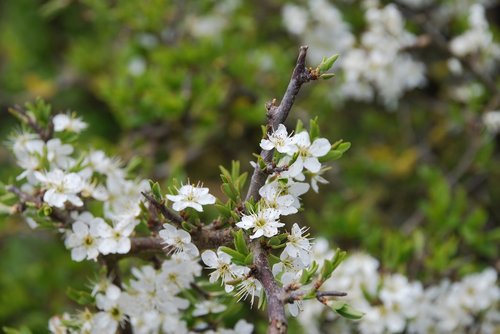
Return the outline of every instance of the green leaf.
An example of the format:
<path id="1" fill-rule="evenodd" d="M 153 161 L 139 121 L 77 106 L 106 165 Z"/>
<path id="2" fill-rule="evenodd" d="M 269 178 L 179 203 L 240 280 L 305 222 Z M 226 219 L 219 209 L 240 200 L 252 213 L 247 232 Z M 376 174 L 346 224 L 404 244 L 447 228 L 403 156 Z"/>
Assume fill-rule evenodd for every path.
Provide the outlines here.
<path id="1" fill-rule="evenodd" d="M 93 303 L 94 299 L 88 292 L 84 291 L 80 291 L 70 287 L 68 287 L 66 291 L 67 296 L 74 301 L 80 305 L 87 305 Z"/>
<path id="2" fill-rule="evenodd" d="M 231 256 L 233 260 L 233 262 L 240 262 L 238 263 L 244 265 L 246 257 L 246 255 L 242 254 L 235 250 L 225 246 L 221 246 L 220 249 L 222 251 L 227 254 Z"/>
<path id="3" fill-rule="evenodd" d="M 336 76 L 334 73 L 326 73 L 324 74 L 323 74 L 319 77 L 324 80 L 328 80 Z"/>
<path id="4" fill-rule="evenodd" d="M 163 198 L 163 197 L 159 183 L 151 180 L 148 180 L 152 193 L 154 197 L 157 201 L 161 201 Z"/>
<path id="5" fill-rule="evenodd" d="M 311 140 L 315 140 L 314 139 L 319 137 L 320 135 L 320 131 L 317 117 L 316 117 L 310 121 L 310 128 L 309 132 Z"/>
<path id="6" fill-rule="evenodd" d="M 344 153 L 351 147 L 351 143 L 349 142 L 344 142 L 340 143 L 336 149 L 337 150 L 338 150 L 343 153 Z"/>
<path id="7" fill-rule="evenodd" d="M 235 249 L 240 253 L 246 255 L 250 252 L 247 246 L 244 235 L 242 230 L 238 230 L 238 231 L 233 233 L 234 237 L 234 241 Z"/>
<path id="8" fill-rule="evenodd" d="M 364 315 L 364 313 L 351 307 L 351 306 L 344 302 L 335 301 L 334 303 L 337 305 L 332 306 L 332 307 L 336 313 L 337 313 L 343 317 L 352 320 L 357 320 L 361 319 Z M 344 304 L 341 306 L 339 305 Z"/>
<path id="9" fill-rule="evenodd" d="M 215 207 L 224 218 L 228 218 L 231 217 L 232 209 L 230 208 L 230 204 L 221 204 L 217 203 L 216 202 Z"/>
<path id="10" fill-rule="evenodd" d="M 9 327 L 2 327 L 2 331 L 3 330 L 5 334 L 32 334 L 31 330 L 28 328 L 24 326 L 23 326 L 19 329 L 17 329 Z"/>
<path id="11" fill-rule="evenodd" d="M 331 68 L 339 57 L 339 54 L 335 54 L 328 58 L 326 58 L 324 57 L 318 68 L 321 74 L 322 74 L 331 69 Z"/>
<path id="12" fill-rule="evenodd" d="M 245 261 L 245 265 L 249 265 L 253 264 L 253 255 L 252 253 L 248 253 L 246 257 L 244 263 Z"/>
<path id="13" fill-rule="evenodd" d="M 294 133 L 295 131 L 295 134 L 299 133 L 303 130 L 304 126 L 303 127 L 303 123 L 300 119 L 298 120 L 297 121 L 296 127 Z"/>

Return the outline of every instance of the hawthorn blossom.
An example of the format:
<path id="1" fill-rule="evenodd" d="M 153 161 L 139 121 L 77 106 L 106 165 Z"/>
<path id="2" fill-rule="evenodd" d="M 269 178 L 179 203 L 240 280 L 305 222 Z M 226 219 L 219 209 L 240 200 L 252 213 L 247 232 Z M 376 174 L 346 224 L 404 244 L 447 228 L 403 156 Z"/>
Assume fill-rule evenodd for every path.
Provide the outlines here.
<path id="1" fill-rule="evenodd" d="M 92 333 L 98 334 L 99 333 L 114 333 L 122 322 L 126 320 L 126 316 L 123 305 L 123 299 L 120 298 L 122 294 L 121 290 L 117 287 L 114 289 L 108 289 L 105 294 L 97 294 L 96 299 L 96 305 L 101 311 L 94 315 L 92 323 Z"/>
<path id="2" fill-rule="evenodd" d="M 302 269 L 306 268 L 309 263 L 305 263 L 299 258 L 290 256 L 287 252 L 282 252 L 280 256 L 280 261 L 273 265 L 272 270 L 273 276 L 277 276 L 281 273 L 299 273 Z"/>
<path id="3" fill-rule="evenodd" d="M 198 249 L 191 241 L 191 235 L 184 230 L 175 228 L 175 227 L 169 224 L 163 224 L 164 229 L 159 231 L 159 236 L 163 239 L 163 243 L 173 248 L 173 252 L 177 253 L 179 252 L 183 252 L 190 256 L 195 257 L 199 255 Z"/>
<path id="4" fill-rule="evenodd" d="M 234 328 L 235 329 L 226 329 L 222 328 L 218 330 L 218 334 L 252 334 L 253 332 L 254 326 L 246 321 L 242 319 L 240 319 L 236 324 Z"/>
<path id="5" fill-rule="evenodd" d="M 67 201 L 76 206 L 82 206 L 83 202 L 77 194 L 83 190 L 84 186 L 84 182 L 78 174 L 74 173 L 65 174 L 61 169 L 56 169 L 46 173 L 37 172 L 33 173 L 38 180 L 43 183 L 44 188 L 47 188 L 43 198 L 48 205 L 60 208 L 64 208 L 64 205 Z"/>
<path id="6" fill-rule="evenodd" d="M 70 157 L 74 150 L 73 146 L 69 144 L 65 144 L 58 138 L 54 138 L 47 141 L 45 148 L 46 148 L 46 159 L 53 165 L 59 168 L 64 169 L 69 169 L 74 163 L 74 159 Z"/>
<path id="7" fill-rule="evenodd" d="M 251 276 L 245 278 L 242 282 L 238 284 L 236 296 L 238 297 L 238 301 L 243 300 L 245 300 L 249 295 L 251 299 L 251 307 L 253 306 L 254 300 L 256 295 L 260 295 L 260 294 L 262 290 L 262 284 L 255 278 Z"/>
<path id="8" fill-rule="evenodd" d="M 275 182 L 276 183 L 270 183 L 265 185 L 259 189 L 259 193 L 261 196 L 264 203 L 265 207 L 272 208 L 278 210 L 281 215 L 288 215 L 297 213 L 298 209 L 294 205 L 295 199 L 292 195 L 280 193 L 279 185 Z"/>
<path id="9" fill-rule="evenodd" d="M 220 313 L 226 310 L 226 306 L 218 303 L 212 300 L 205 300 L 195 305 L 195 309 L 192 313 L 192 315 L 197 317 L 205 315 L 210 314 Z"/>
<path id="10" fill-rule="evenodd" d="M 87 128 L 87 124 L 79 117 L 74 116 L 67 114 L 58 114 L 54 116 L 52 121 L 54 126 L 54 132 L 68 131 L 78 133 Z"/>
<path id="11" fill-rule="evenodd" d="M 207 188 L 195 186 L 188 184 L 182 186 L 178 191 L 178 195 L 169 195 L 165 196 L 170 200 L 173 201 L 173 209 L 177 211 L 185 210 L 188 206 L 200 212 L 204 211 L 202 205 L 213 204 L 215 203 L 216 199 L 213 195 L 209 194 L 209 189 Z"/>
<path id="12" fill-rule="evenodd" d="M 105 255 L 113 253 L 125 254 L 129 252 L 131 247 L 131 242 L 129 237 L 133 231 L 136 225 L 126 222 L 122 222 L 124 223 L 119 223 L 112 227 L 106 224 L 106 227 L 101 229 L 101 238 L 100 245 L 99 249 L 101 253 Z"/>
<path id="13" fill-rule="evenodd" d="M 264 236 L 269 238 L 277 234 L 278 234 L 278 228 L 284 226 L 284 224 L 278 221 L 280 214 L 278 210 L 270 208 L 266 208 L 268 209 L 261 210 L 255 213 L 248 215 L 243 215 L 240 222 L 235 225 L 246 230 L 251 229 L 254 234 L 249 237 L 252 239 L 258 238 Z"/>
<path id="14" fill-rule="evenodd" d="M 292 152 L 298 154 L 296 161 L 289 167 L 290 176 L 294 177 L 302 172 L 303 168 L 305 168 L 313 173 L 319 172 L 321 168 L 321 164 L 318 159 L 318 158 L 326 155 L 331 150 L 331 143 L 325 138 L 316 138 L 313 143 L 311 143 L 308 131 L 304 131 L 294 136 L 295 140 L 294 141 L 295 146 Z"/>
<path id="15" fill-rule="evenodd" d="M 288 253 L 291 257 L 300 258 L 307 266 L 310 262 L 311 257 L 310 254 L 311 248 L 312 248 L 308 238 L 307 239 L 308 234 L 302 236 L 307 232 L 308 228 L 305 227 L 301 228 L 298 224 L 294 223 L 292 227 L 292 231 L 288 235 L 285 250 L 284 248 L 283 253 Z"/>
<path id="16" fill-rule="evenodd" d="M 99 253 L 100 241 L 102 228 L 102 224 L 106 224 L 103 220 L 97 217 L 94 223 L 90 224 L 86 222 L 77 220 L 72 225 L 72 230 L 67 232 L 67 235 L 65 240 L 65 244 L 67 248 L 71 249 L 71 256 L 73 260 L 79 262 L 87 258 L 88 259 L 96 260 Z"/>
<path id="17" fill-rule="evenodd" d="M 313 188 L 314 192 L 318 193 L 319 191 L 318 183 L 324 184 L 328 184 L 329 182 L 324 178 L 321 175 L 324 170 L 321 170 L 317 173 L 313 173 L 311 176 L 311 181 L 310 179 L 312 190 Z"/>
<path id="18" fill-rule="evenodd" d="M 276 149 L 278 152 L 288 154 L 293 150 L 293 137 L 288 135 L 286 127 L 282 124 L 279 124 L 278 129 L 276 129 L 270 134 L 269 134 L 267 139 L 262 139 L 260 143 L 260 147 L 264 150 L 269 150 Z"/>
<path id="19" fill-rule="evenodd" d="M 210 283 L 213 283 L 222 278 L 222 283 L 230 281 L 242 276 L 245 270 L 245 267 L 235 265 L 231 263 L 231 257 L 219 249 L 218 248 L 217 253 L 211 250 L 207 250 L 202 253 L 201 256 L 202 261 L 207 265 L 209 269 L 215 270 L 209 274 L 210 278 L 209 279 Z M 230 292 L 234 289 L 234 285 L 226 284 L 225 288 L 226 292 Z"/>

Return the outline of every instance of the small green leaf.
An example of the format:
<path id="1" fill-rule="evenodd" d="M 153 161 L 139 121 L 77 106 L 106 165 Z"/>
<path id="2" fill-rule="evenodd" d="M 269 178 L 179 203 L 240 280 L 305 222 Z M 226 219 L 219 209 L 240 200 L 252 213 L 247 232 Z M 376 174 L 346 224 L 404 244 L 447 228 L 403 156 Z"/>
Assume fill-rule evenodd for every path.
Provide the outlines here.
<path id="1" fill-rule="evenodd" d="M 5 334 L 32 334 L 31 330 L 28 328 L 24 326 L 23 326 L 19 329 L 17 329 L 9 327 L 2 327 L 2 331 L 3 330 Z"/>
<path id="2" fill-rule="evenodd" d="M 311 140 L 315 140 L 314 139 L 319 137 L 320 135 L 320 131 L 317 117 L 316 117 L 310 121 L 310 128 L 309 132 Z"/>
<path id="3" fill-rule="evenodd" d="M 149 184 L 153 195 L 154 197 L 157 201 L 161 201 L 163 197 L 160 186 L 158 182 L 154 182 L 151 180 L 149 180 Z"/>
<path id="4" fill-rule="evenodd" d="M 328 80 L 336 76 L 334 73 L 326 73 L 321 75 L 320 74 L 320 78 L 324 80 Z"/>
<path id="5" fill-rule="evenodd" d="M 299 119 L 297 122 L 296 126 L 295 131 L 296 134 L 301 132 L 303 130 L 304 126 L 303 127 L 303 122 Z"/>
<path id="6" fill-rule="evenodd" d="M 245 255 L 249 254 L 250 251 L 249 250 L 246 243 L 244 235 L 242 230 L 238 230 L 237 232 L 233 233 L 234 237 L 234 244 L 237 251 L 242 254 Z"/>
<path id="7" fill-rule="evenodd" d="M 67 296 L 74 301 L 80 305 L 87 305 L 93 303 L 94 299 L 89 293 L 85 291 L 80 291 L 69 287 L 66 291 Z"/>
<path id="8" fill-rule="evenodd" d="M 235 263 L 238 262 L 241 264 L 243 264 L 245 263 L 246 255 L 242 254 L 235 250 L 225 246 L 221 246 L 220 249 L 220 250 L 229 255 L 230 255 Z"/>
<path id="9" fill-rule="evenodd" d="M 252 253 L 248 253 L 246 257 L 244 262 L 245 262 L 246 265 L 250 265 L 253 264 L 253 255 Z"/>
<path id="10" fill-rule="evenodd" d="M 339 57 L 339 54 L 335 54 L 328 58 L 324 58 L 318 67 L 319 70 L 321 74 L 322 74 L 331 69 L 331 68 Z"/>
<path id="11" fill-rule="evenodd" d="M 339 308 L 338 305 L 336 307 L 332 307 L 336 313 L 337 313 L 343 317 L 352 320 L 357 320 L 361 319 L 364 315 L 364 313 L 351 307 L 351 306 L 346 303 L 342 303 L 344 304 L 343 306 Z"/>
<path id="12" fill-rule="evenodd" d="M 344 142 L 340 143 L 336 149 L 343 153 L 344 153 L 351 147 L 351 143 L 349 142 Z"/>

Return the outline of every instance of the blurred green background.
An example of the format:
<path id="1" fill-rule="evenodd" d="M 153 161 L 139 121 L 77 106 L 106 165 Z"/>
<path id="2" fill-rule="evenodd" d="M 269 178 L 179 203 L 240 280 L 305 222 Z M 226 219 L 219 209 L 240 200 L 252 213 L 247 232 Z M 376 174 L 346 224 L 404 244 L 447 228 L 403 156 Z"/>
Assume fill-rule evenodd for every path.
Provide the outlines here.
<path id="1" fill-rule="evenodd" d="M 215 194 L 219 194 L 218 164 L 228 166 L 231 160 L 240 159 L 243 167 L 250 171 L 251 153 L 257 151 L 265 115 L 264 103 L 275 97 L 279 99 L 287 84 L 301 41 L 288 33 L 282 24 L 281 11 L 285 1 L 190 1 L 7 0 L 0 2 L 0 138 L 4 143 L 17 124 L 7 111 L 7 107 L 43 97 L 58 111 L 75 110 L 90 124 L 81 141 L 100 148 L 127 161 L 136 156 L 143 158 L 139 176 L 165 182 L 172 177 L 202 180 Z M 332 96 L 335 80 L 310 84 L 302 90 L 287 124 L 293 128 L 297 119 L 307 120 L 318 115 L 323 135 L 333 141 L 341 138 L 352 143 L 352 148 L 325 176 L 331 184 L 321 186 L 320 194 L 309 193 L 304 199 L 306 210 L 293 219 L 311 226 L 313 235 L 326 237 L 337 246 L 348 250 L 363 249 L 381 260 L 383 270 L 398 271 L 429 284 L 445 276 L 452 278 L 492 265 L 499 269 L 500 215 L 500 138 L 485 132 L 480 121 L 484 105 L 494 94 L 485 89 L 469 101 L 461 102 L 451 99 L 448 86 L 452 78 L 446 68 L 446 57 L 433 50 L 416 50 L 418 58 L 426 60 L 428 85 L 406 94 L 395 111 L 388 111 L 380 103 L 338 102 Z M 26 325 L 35 332 L 45 332 L 50 315 L 75 308 L 65 294 L 66 287 L 82 288 L 95 276 L 97 264 L 72 262 L 59 237 L 48 231 L 31 231 L 20 217 L 4 215 L 0 219 L 0 324 L 15 327 Z M 363 30 L 362 13 L 352 1 L 343 1 L 339 6 L 355 32 Z M 9 180 L 19 172 L 6 146 L 0 147 L 0 180 Z M 468 77 L 468 84 L 482 85 L 473 77 Z"/>

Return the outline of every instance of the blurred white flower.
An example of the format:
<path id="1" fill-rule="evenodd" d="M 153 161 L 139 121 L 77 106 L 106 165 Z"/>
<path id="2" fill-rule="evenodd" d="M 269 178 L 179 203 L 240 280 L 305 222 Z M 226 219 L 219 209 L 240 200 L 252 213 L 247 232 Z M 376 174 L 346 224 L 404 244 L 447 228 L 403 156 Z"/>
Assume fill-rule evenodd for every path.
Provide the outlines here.
<path id="1" fill-rule="evenodd" d="M 54 116 L 53 120 L 54 130 L 55 132 L 68 131 L 78 133 L 87 128 L 88 125 L 79 117 L 77 117 L 69 114 L 58 114 Z"/>

